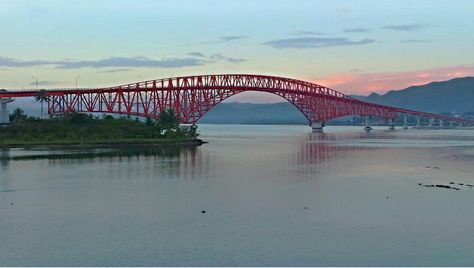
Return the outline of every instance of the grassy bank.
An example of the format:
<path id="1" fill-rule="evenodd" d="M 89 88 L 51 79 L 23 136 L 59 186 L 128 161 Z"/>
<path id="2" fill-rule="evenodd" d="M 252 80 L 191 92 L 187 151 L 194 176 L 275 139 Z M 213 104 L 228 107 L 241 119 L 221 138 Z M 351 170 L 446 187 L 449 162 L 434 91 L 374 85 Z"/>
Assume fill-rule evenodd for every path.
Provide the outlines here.
<path id="1" fill-rule="evenodd" d="M 74 113 L 67 114 L 60 118 L 50 119 L 27 118 L 26 116 L 13 116 L 11 125 L 0 128 L 0 146 L 17 147 L 22 147 L 39 145 L 50 146 L 87 146 L 91 147 L 134 146 L 148 146 L 152 145 L 185 143 L 190 144 L 201 144 L 197 137 L 196 129 L 191 127 L 185 128 L 178 126 L 176 118 L 172 111 L 167 111 L 161 120 L 156 120 L 148 119 L 144 122 L 123 117 L 117 119 L 110 116 L 95 117 L 86 114 Z"/>

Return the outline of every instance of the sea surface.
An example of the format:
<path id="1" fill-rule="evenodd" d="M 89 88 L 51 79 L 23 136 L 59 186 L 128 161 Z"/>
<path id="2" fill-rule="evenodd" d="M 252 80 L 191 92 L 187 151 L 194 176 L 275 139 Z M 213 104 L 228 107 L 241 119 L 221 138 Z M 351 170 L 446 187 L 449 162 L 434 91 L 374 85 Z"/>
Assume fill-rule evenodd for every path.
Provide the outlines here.
<path id="1" fill-rule="evenodd" d="M 474 149 L 474 130 L 403 130 L 389 131 L 383 126 L 367 134 L 361 127 L 325 127 L 325 133 L 312 133 L 308 126 L 300 126 L 199 125 L 200 138 L 210 143 L 195 147 L 167 147 L 136 150 L 132 148 L 90 150 L 0 149 L 0 266 L 348 266 L 474 266 L 474 187 Z M 442 184 L 451 188 L 434 187 Z"/>

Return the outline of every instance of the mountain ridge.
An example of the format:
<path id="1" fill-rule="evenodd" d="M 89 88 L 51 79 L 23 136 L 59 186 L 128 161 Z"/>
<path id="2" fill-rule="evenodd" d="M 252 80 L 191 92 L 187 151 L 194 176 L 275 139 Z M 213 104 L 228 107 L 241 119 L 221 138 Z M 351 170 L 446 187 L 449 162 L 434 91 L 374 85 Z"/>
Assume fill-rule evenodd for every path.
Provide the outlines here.
<path id="1" fill-rule="evenodd" d="M 410 109 L 423 111 L 433 113 L 450 113 L 455 112 L 459 113 L 474 112 L 474 77 L 469 77 L 456 78 L 445 81 L 439 81 L 433 82 L 423 85 L 412 86 L 399 90 L 391 90 L 383 94 L 372 93 L 366 97 L 362 99 L 364 101 Z"/>

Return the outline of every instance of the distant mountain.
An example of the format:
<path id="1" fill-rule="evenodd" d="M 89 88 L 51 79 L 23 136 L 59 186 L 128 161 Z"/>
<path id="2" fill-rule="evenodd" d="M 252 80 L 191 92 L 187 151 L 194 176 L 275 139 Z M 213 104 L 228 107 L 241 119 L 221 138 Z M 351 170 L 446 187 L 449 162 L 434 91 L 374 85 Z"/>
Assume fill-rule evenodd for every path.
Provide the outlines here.
<path id="1" fill-rule="evenodd" d="M 382 95 L 375 93 L 371 94 L 362 100 L 375 103 L 406 108 L 411 109 L 434 113 L 450 113 L 454 111 L 458 113 L 474 112 L 474 77 L 463 77 L 441 82 L 433 82 L 425 85 L 417 86 L 413 86 L 400 90 L 396 90 L 390 91 Z"/>

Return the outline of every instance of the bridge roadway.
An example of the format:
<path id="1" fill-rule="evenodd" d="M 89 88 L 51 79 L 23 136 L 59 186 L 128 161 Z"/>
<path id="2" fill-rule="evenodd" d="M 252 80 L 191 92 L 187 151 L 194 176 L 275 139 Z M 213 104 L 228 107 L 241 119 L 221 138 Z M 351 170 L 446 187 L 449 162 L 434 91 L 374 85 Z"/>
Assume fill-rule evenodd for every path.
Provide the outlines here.
<path id="1" fill-rule="evenodd" d="M 83 112 L 111 113 L 129 115 L 158 118 L 160 111 L 171 108 L 175 110 L 180 123 L 191 124 L 196 124 L 205 113 L 227 98 L 239 93 L 250 91 L 267 92 L 280 96 L 294 105 L 307 119 L 314 130 L 321 130 L 325 123 L 335 118 L 352 115 L 365 116 L 367 129 L 370 129 L 370 118 L 374 117 L 388 120 L 392 129 L 394 125 L 394 121 L 400 114 L 404 115 L 404 126 L 407 127 L 406 115 L 417 116 L 417 126 L 421 125 L 421 118 L 428 118 L 430 125 L 436 119 L 442 127 L 444 121 L 450 124 L 457 123 L 461 125 L 473 125 L 473 121 L 455 117 L 377 104 L 361 101 L 332 89 L 313 83 L 290 78 L 271 76 L 247 74 L 219 74 L 215 75 L 200 75 L 168 78 L 138 82 L 124 85 L 103 88 L 57 89 L 45 89 L 50 99 L 48 103 L 48 114 L 59 114 L 72 111 Z M 6 103 L 11 102 L 12 98 L 33 97 L 38 94 L 38 90 L 0 90 L 1 114 L 6 113 Z M 4 115 L 0 119 L 5 120 Z"/>

